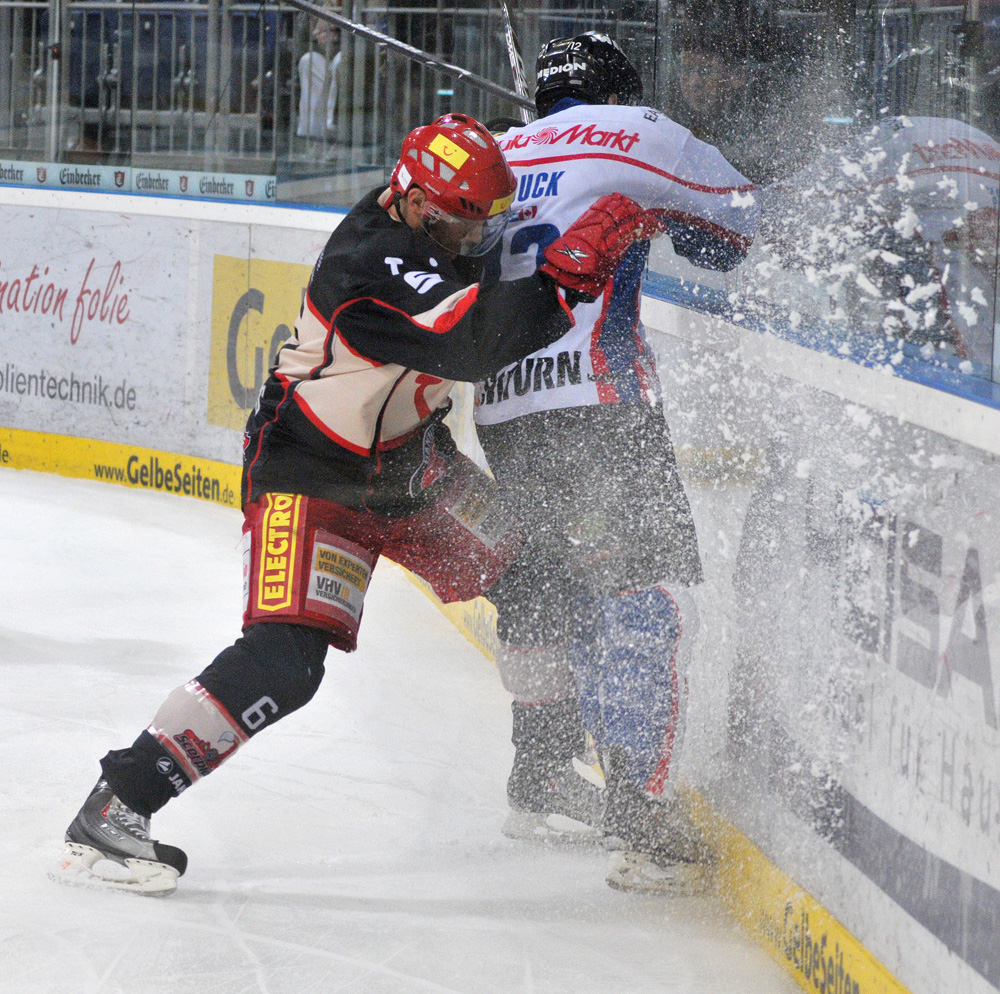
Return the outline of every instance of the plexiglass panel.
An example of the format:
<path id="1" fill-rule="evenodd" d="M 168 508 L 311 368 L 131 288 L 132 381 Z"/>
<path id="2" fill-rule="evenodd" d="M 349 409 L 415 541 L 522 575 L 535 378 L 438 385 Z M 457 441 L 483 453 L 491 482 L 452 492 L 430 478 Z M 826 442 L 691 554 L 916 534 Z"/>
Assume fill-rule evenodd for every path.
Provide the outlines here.
<path id="1" fill-rule="evenodd" d="M 668 55 L 658 62 L 657 91 L 664 109 L 701 139 L 716 145 L 757 187 L 763 225 L 748 261 L 727 277 L 702 273 L 660 245 L 650 264 L 666 291 L 775 333 L 866 362 L 987 380 L 995 376 L 994 338 L 999 217 L 997 210 L 1000 116 L 1000 3 L 791 2 L 780 0 L 676 4 L 670 14 Z"/>
<path id="2" fill-rule="evenodd" d="M 647 100 L 717 148 L 756 186 L 763 221 L 749 260 L 730 274 L 715 273 L 678 259 L 662 238 L 650 256 L 649 287 L 655 292 L 864 362 L 935 371 L 982 383 L 1000 374 L 994 336 L 1000 211 L 1000 0 L 961 3 L 929 0 L 639 0 L 606 3 L 522 0 L 508 4 L 529 80 L 537 50 L 548 38 L 600 30 L 619 41 L 643 75 Z M 4 0 L 0 7 L 0 72 L 0 183 L 347 206 L 388 175 L 406 131 L 451 109 L 487 120 L 520 117 L 521 109 L 481 84 L 514 88 L 500 3 L 363 0 L 329 7 L 355 23 L 463 68 L 480 79 L 462 79 L 372 38 L 331 25 L 287 5 L 178 0 Z"/>

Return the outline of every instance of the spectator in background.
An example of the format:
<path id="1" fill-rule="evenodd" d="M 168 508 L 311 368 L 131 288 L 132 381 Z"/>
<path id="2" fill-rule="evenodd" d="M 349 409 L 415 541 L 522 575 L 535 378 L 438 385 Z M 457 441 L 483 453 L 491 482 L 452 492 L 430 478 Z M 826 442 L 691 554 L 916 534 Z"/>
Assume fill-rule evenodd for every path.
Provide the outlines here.
<path id="1" fill-rule="evenodd" d="M 337 74 L 341 58 L 339 28 L 325 21 L 317 20 L 311 32 L 314 47 L 300 58 L 298 65 L 299 103 L 297 133 L 298 137 L 336 139 L 335 117 L 338 87 Z"/>

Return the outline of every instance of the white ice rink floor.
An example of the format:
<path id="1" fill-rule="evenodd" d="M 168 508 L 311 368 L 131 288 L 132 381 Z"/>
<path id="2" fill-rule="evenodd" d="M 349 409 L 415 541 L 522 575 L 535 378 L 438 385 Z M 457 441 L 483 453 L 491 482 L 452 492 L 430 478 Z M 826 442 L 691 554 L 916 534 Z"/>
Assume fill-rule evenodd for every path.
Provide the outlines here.
<path id="1" fill-rule="evenodd" d="M 509 761 L 509 700 L 491 666 L 391 564 L 380 564 L 367 604 L 359 651 L 351 657 L 331 651 L 324 684 L 311 704 L 255 739 L 226 765 L 153 818 L 154 835 L 187 850 L 191 863 L 174 896 L 156 899 L 67 888 L 46 879 L 61 850 L 62 833 L 95 780 L 101 754 L 131 742 L 169 691 L 194 675 L 240 632 L 239 512 L 187 499 L 32 473 L 0 469 L 0 748 L 3 758 L 0 794 L 0 991 L 4 994 L 424 994 L 789 994 L 800 989 L 707 899 L 657 900 L 614 892 L 604 884 L 605 855 L 598 850 L 520 844 L 500 836 Z"/>

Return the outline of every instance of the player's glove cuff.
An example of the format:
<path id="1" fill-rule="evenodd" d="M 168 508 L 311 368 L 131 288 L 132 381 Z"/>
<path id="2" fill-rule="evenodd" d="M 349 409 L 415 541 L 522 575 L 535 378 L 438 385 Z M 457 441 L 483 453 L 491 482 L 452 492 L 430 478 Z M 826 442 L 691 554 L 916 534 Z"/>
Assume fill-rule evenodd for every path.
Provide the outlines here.
<path id="1" fill-rule="evenodd" d="M 638 240 L 649 238 L 663 230 L 662 222 L 628 197 L 617 193 L 601 197 L 561 236 L 544 250 L 544 261 L 539 269 L 569 291 L 579 295 L 579 299 L 599 297 L 629 248 Z"/>

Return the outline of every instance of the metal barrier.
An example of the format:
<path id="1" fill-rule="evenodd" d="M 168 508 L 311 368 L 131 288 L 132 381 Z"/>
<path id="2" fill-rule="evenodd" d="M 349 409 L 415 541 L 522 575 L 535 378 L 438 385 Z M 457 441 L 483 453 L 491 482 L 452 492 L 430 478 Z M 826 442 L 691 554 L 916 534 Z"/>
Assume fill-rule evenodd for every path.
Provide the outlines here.
<path id="1" fill-rule="evenodd" d="M 282 198 L 345 203 L 378 172 L 386 173 L 408 129 L 454 108 L 484 119 L 518 115 L 499 4 L 487 3 L 477 7 L 407 6 L 353 0 L 351 20 L 307 0 L 243 3 L 232 0 L 45 0 L 0 0 L 0 71 L 0 158 L 171 169 L 217 170 L 278 176 Z M 975 90 L 974 74 L 957 58 L 965 6 L 872 2 L 855 6 L 853 41 L 858 86 L 873 118 L 885 112 L 969 118 Z M 651 99 L 667 104 L 676 8 L 665 0 L 630 5 L 648 16 L 628 19 L 591 0 L 567 10 L 554 2 L 513 12 L 527 66 L 545 39 L 589 29 L 603 30 L 622 41 L 641 71 Z M 774 4 L 778 17 L 821 49 L 836 32 L 836 15 L 782 0 Z"/>
<path id="2" fill-rule="evenodd" d="M 409 128 L 455 108 L 483 119 L 516 116 L 521 102 L 513 90 L 500 7 L 457 8 L 354 4 L 354 22 L 304 0 L 269 5 L 218 0 L 143 0 L 127 4 L 106 0 L 0 0 L 0 51 L 11 55 L 0 67 L 0 157 L 53 162 L 118 164 L 169 169 L 229 170 L 278 175 L 293 197 L 329 199 L 332 177 L 386 169 Z M 592 3 L 569 13 L 544 9 L 514 14 L 529 66 L 541 41 L 553 35 L 595 28 L 648 38 L 648 24 L 608 19 Z"/>

